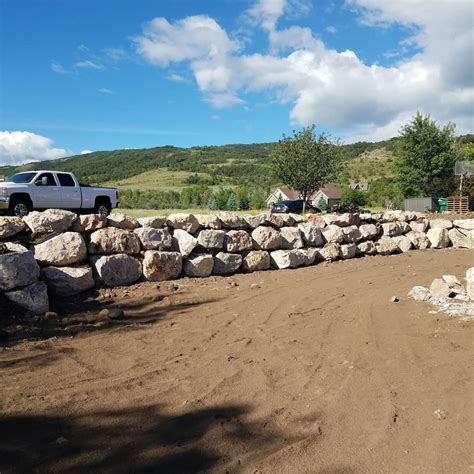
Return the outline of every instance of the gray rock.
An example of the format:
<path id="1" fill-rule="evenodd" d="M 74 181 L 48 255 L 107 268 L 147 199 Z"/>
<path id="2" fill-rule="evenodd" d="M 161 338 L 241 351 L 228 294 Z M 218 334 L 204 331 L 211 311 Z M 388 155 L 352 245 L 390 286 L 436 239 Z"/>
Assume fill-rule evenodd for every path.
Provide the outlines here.
<path id="1" fill-rule="evenodd" d="M 167 252 L 151 250 L 145 252 L 143 263 L 143 273 L 145 278 L 150 281 L 163 281 L 173 279 L 178 277 L 182 270 L 182 255 L 178 252 Z"/>
<path id="2" fill-rule="evenodd" d="M 289 226 L 293 225 L 294 221 L 292 217 L 287 214 L 279 214 L 267 213 L 265 217 L 265 221 L 264 225 L 266 225 L 274 227 L 278 229 L 285 226 Z"/>
<path id="3" fill-rule="evenodd" d="M 107 223 L 107 217 L 103 215 L 97 214 L 90 214 L 86 215 L 79 215 L 74 221 L 71 228 L 71 231 L 76 232 L 90 232 L 106 227 Z"/>
<path id="4" fill-rule="evenodd" d="M 208 254 L 198 254 L 192 257 L 191 257 L 184 262 L 184 272 L 187 276 L 192 277 L 207 277 L 211 275 L 213 270 L 214 264 L 214 260 L 212 255 Z"/>
<path id="5" fill-rule="evenodd" d="M 117 254 L 115 255 L 111 255 L 95 256 L 90 258 L 91 263 L 100 281 L 107 286 L 111 287 L 131 285 L 141 277 L 142 271 L 142 265 L 137 259 L 129 255 L 123 254 Z"/>
<path id="6" fill-rule="evenodd" d="M 359 226 L 359 231 L 363 239 L 365 239 L 369 240 L 379 235 L 379 229 L 376 225 L 372 224 L 364 224 Z"/>
<path id="7" fill-rule="evenodd" d="M 187 232 L 181 229 L 175 229 L 173 233 L 173 250 L 179 251 L 184 259 L 189 256 L 193 250 L 197 247 L 198 243 L 197 239 Z"/>
<path id="8" fill-rule="evenodd" d="M 429 222 L 430 229 L 434 229 L 438 228 L 443 229 L 450 229 L 454 226 L 453 225 L 452 221 L 445 219 L 431 219 Z"/>
<path id="9" fill-rule="evenodd" d="M 224 240 L 226 235 L 225 231 L 221 230 L 216 230 L 208 229 L 210 230 L 205 229 L 200 231 L 198 235 L 198 244 L 207 249 L 222 249 L 224 245 Z"/>
<path id="10" fill-rule="evenodd" d="M 324 238 L 326 242 L 331 243 L 342 243 L 344 240 L 344 234 L 341 228 L 336 225 L 330 224 L 325 228 L 321 230 Z"/>
<path id="11" fill-rule="evenodd" d="M 138 237 L 144 250 L 170 250 L 172 246 L 172 236 L 167 228 L 157 228 L 149 226 L 147 227 L 141 227 L 134 230 L 134 232 Z"/>
<path id="12" fill-rule="evenodd" d="M 277 250 L 270 253 L 271 263 L 272 267 L 279 269 L 292 268 L 296 268 L 305 265 L 306 260 L 307 256 L 301 249 L 294 249 L 290 250 Z"/>
<path id="13" fill-rule="evenodd" d="M 195 217 L 202 228 L 209 229 L 213 229 L 217 230 L 222 228 L 222 224 L 220 220 L 216 215 L 212 214 L 196 214 Z"/>
<path id="14" fill-rule="evenodd" d="M 402 236 L 396 236 L 392 237 L 393 239 L 397 244 L 399 248 L 402 252 L 407 252 L 411 250 L 413 246 L 412 242 L 411 242 L 410 238 L 404 235 L 400 235 Z"/>
<path id="15" fill-rule="evenodd" d="M 65 232 L 54 237 L 42 243 L 32 247 L 32 251 L 36 260 L 43 265 L 66 266 L 84 261 L 87 257 L 87 251 L 85 242 L 81 234 L 76 232 Z"/>
<path id="16" fill-rule="evenodd" d="M 23 219 L 26 224 L 35 235 L 41 234 L 56 233 L 64 232 L 70 229 L 77 216 L 75 213 L 60 209 L 49 209 L 43 212 L 33 211 L 23 218 Z"/>
<path id="17" fill-rule="evenodd" d="M 36 315 L 41 315 L 49 310 L 49 302 L 48 298 L 47 287 L 44 282 L 37 282 L 21 289 L 8 292 L 5 293 L 5 297 L 17 305 L 31 312 Z"/>
<path id="18" fill-rule="evenodd" d="M 341 245 L 340 250 L 340 256 L 344 259 L 348 259 L 353 258 L 356 256 L 357 250 L 357 245 L 354 243 L 351 243 L 347 244 Z"/>
<path id="19" fill-rule="evenodd" d="M 448 231 L 448 235 L 450 240 L 453 244 L 454 247 L 461 248 L 467 248 L 474 249 L 474 230 L 466 230 L 458 228 L 453 228 Z"/>
<path id="20" fill-rule="evenodd" d="M 172 214 L 168 216 L 166 223 L 173 228 L 183 230 L 193 235 L 199 228 L 199 223 L 195 216 L 191 214 L 181 213 L 175 213 L 177 214 Z"/>
<path id="21" fill-rule="evenodd" d="M 87 266 L 55 267 L 50 266 L 42 269 L 41 272 L 41 279 L 47 284 L 49 293 L 53 295 L 64 296 L 73 295 L 87 290 L 93 287 L 95 283 L 93 277 L 92 269 Z"/>
<path id="22" fill-rule="evenodd" d="M 281 247 L 282 241 L 280 232 L 272 227 L 266 226 L 260 226 L 252 231 L 251 237 L 252 237 L 254 249 L 261 250 L 270 250 L 277 249 Z"/>
<path id="23" fill-rule="evenodd" d="M 356 226 L 347 226 L 342 228 L 343 233 L 344 237 L 344 242 L 349 243 L 355 243 L 363 239 L 363 237 L 358 227 Z"/>
<path id="24" fill-rule="evenodd" d="M 423 250 L 424 249 L 429 248 L 430 244 L 430 242 L 428 238 L 425 233 L 412 231 L 406 234 L 406 237 L 409 238 L 413 245 L 415 249 Z"/>
<path id="25" fill-rule="evenodd" d="M 222 224 L 222 228 L 235 229 L 243 229 L 247 228 L 247 223 L 243 216 L 238 214 L 234 212 L 221 211 L 217 215 Z"/>
<path id="26" fill-rule="evenodd" d="M 360 222 L 359 214 L 346 213 L 342 214 L 326 214 L 322 216 L 327 225 L 335 225 L 341 227 L 352 225 L 356 225 L 357 226 Z"/>
<path id="27" fill-rule="evenodd" d="M 318 260 L 322 260 L 331 261 L 337 260 L 341 255 L 341 246 L 337 243 L 329 243 L 319 250 L 319 256 Z"/>
<path id="28" fill-rule="evenodd" d="M 0 239 L 5 239 L 13 236 L 22 231 L 26 228 L 24 221 L 18 217 L 8 217 L 0 216 Z"/>
<path id="29" fill-rule="evenodd" d="M 386 222 L 388 223 L 384 223 L 380 226 L 382 227 L 383 235 L 389 236 L 389 237 L 401 235 L 402 234 L 402 230 L 399 222 Z"/>
<path id="30" fill-rule="evenodd" d="M 357 246 L 357 253 L 365 254 L 366 255 L 373 255 L 377 253 L 377 250 L 375 245 L 373 241 L 367 240 L 369 241 L 360 242 Z"/>
<path id="31" fill-rule="evenodd" d="M 429 300 L 431 296 L 430 291 L 429 289 L 421 286 L 416 286 L 412 288 L 408 294 L 408 297 L 417 301 L 425 301 Z"/>
<path id="32" fill-rule="evenodd" d="M 304 241 L 307 246 L 313 247 L 317 247 L 322 246 L 324 242 L 321 230 L 321 227 L 316 224 L 312 222 L 304 222 L 299 224 L 298 223 L 298 228 L 301 232 L 303 236 Z"/>
<path id="33" fill-rule="evenodd" d="M 241 265 L 243 260 L 241 254 L 235 254 L 220 252 L 214 257 L 214 266 L 213 273 L 219 275 L 228 275 L 237 272 Z"/>
<path id="34" fill-rule="evenodd" d="M 31 251 L 27 251 L 25 252 L 18 252 L 0 255 L 0 290 L 9 290 L 18 287 L 29 285 L 37 281 L 40 273 L 40 269 Z"/>
<path id="35" fill-rule="evenodd" d="M 450 244 L 450 240 L 449 236 L 448 231 L 445 227 L 436 227 L 434 228 L 430 228 L 427 232 L 427 238 L 429 239 L 431 248 L 439 249 L 448 247 Z"/>
<path id="36" fill-rule="evenodd" d="M 232 230 L 227 232 L 225 239 L 225 248 L 227 252 L 232 253 L 240 252 L 253 249 L 253 244 L 252 239 L 246 231 L 242 230 Z"/>
<path id="37" fill-rule="evenodd" d="M 429 220 L 425 219 L 421 219 L 423 220 L 416 221 L 412 221 L 409 225 L 413 232 L 425 232 L 428 230 L 429 226 Z"/>
<path id="38" fill-rule="evenodd" d="M 384 235 L 375 243 L 377 251 L 378 254 L 383 255 L 389 255 L 395 253 L 399 251 L 399 248 L 397 244 L 391 237 Z"/>
<path id="39" fill-rule="evenodd" d="M 411 231 L 411 228 L 409 224 L 405 222 L 399 222 L 398 225 L 400 229 L 400 232 L 402 235 L 407 233 Z"/>
<path id="40" fill-rule="evenodd" d="M 281 245 L 283 249 L 296 249 L 304 247 L 304 244 L 301 231 L 298 227 L 281 227 L 280 230 L 282 241 Z"/>
<path id="41" fill-rule="evenodd" d="M 439 279 L 434 279 L 430 287 L 430 293 L 432 297 L 437 298 L 446 298 L 450 296 L 452 292 L 452 291 L 448 283 L 447 283 L 442 279 L 437 278 Z M 447 229 L 442 229 L 445 230 Z"/>
<path id="42" fill-rule="evenodd" d="M 107 219 L 108 226 L 122 229 L 126 229 L 133 230 L 141 226 L 136 218 L 119 213 L 111 213 Z"/>
<path id="43" fill-rule="evenodd" d="M 258 227 L 258 226 L 265 225 L 266 219 L 266 214 L 262 213 L 261 214 L 253 215 L 246 215 L 242 216 L 246 222 L 249 228 L 254 229 Z"/>
<path id="44" fill-rule="evenodd" d="M 259 250 L 254 250 L 245 254 L 242 264 L 242 270 L 247 273 L 249 272 L 266 270 L 270 268 L 270 256 L 267 251 Z"/>
<path id="45" fill-rule="evenodd" d="M 136 254 L 140 252 L 140 241 L 137 235 L 133 231 L 111 227 L 110 227 L 97 230 L 90 235 L 90 241 L 87 247 L 90 254 L 111 254 L 115 253 Z"/>
<path id="46" fill-rule="evenodd" d="M 141 217 L 137 219 L 138 223 L 143 227 L 150 227 L 156 229 L 162 229 L 166 226 L 166 222 L 167 218 L 164 216 L 151 216 L 147 217 Z"/>

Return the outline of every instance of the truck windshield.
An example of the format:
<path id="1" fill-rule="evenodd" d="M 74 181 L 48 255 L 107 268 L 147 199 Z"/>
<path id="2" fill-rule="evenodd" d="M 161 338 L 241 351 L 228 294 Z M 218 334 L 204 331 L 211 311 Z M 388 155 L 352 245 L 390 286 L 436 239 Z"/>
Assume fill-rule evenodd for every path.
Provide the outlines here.
<path id="1" fill-rule="evenodd" d="M 24 173 L 18 173 L 11 176 L 6 180 L 9 182 L 17 183 L 19 184 L 23 184 L 31 182 L 34 177 L 35 177 L 37 173 L 33 172 L 31 173 L 28 172 Z"/>

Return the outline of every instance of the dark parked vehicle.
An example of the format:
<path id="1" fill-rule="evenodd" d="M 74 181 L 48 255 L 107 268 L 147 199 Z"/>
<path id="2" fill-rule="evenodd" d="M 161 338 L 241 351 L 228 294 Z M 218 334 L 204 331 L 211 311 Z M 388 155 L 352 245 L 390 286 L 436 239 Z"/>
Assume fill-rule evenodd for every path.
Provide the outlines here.
<path id="1" fill-rule="evenodd" d="M 303 212 L 303 208 L 304 200 L 286 200 L 272 205 L 271 213 L 294 213 L 298 214 Z M 305 206 L 305 210 L 315 212 L 322 212 L 316 207 L 311 205 L 310 203 L 306 202 Z"/>

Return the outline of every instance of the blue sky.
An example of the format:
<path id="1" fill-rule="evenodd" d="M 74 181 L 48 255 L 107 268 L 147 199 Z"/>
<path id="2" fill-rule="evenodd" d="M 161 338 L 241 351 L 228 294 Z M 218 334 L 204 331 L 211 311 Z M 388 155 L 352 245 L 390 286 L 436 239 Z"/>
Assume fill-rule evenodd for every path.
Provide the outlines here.
<path id="1" fill-rule="evenodd" d="M 449 1 L 403 0 L 388 2 L 381 0 L 200 0 L 1 0 L 0 164 L 56 157 L 88 150 L 153 147 L 167 144 L 185 146 L 274 141 L 293 129 L 313 123 L 348 142 L 361 139 L 376 140 L 393 136 L 417 109 L 431 114 L 442 123 L 454 120 L 460 133 L 473 130 L 472 28 L 473 14 L 471 2 L 462 0 Z"/>

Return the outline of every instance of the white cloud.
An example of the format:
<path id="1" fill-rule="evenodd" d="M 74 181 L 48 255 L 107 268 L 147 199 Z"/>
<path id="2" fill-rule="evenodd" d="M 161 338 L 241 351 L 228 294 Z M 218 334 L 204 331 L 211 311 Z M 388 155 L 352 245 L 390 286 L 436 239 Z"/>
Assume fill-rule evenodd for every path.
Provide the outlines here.
<path id="1" fill-rule="evenodd" d="M 80 152 L 80 155 L 84 155 L 89 154 L 94 152 L 91 150 L 84 150 Z"/>
<path id="2" fill-rule="evenodd" d="M 167 78 L 169 80 L 177 82 L 181 82 L 185 81 L 185 78 L 181 75 L 174 73 L 172 73 L 168 75 Z"/>
<path id="3" fill-rule="evenodd" d="M 50 65 L 52 71 L 58 74 L 68 74 L 69 72 L 59 63 L 55 61 L 52 61 Z"/>
<path id="4" fill-rule="evenodd" d="M 0 165 L 16 165 L 28 162 L 52 159 L 61 158 L 70 154 L 67 150 L 53 147 L 53 141 L 49 138 L 29 132 L 23 131 L 0 131 Z"/>
<path id="5" fill-rule="evenodd" d="M 101 70 L 105 68 L 102 64 L 89 60 L 85 60 L 75 63 L 75 67 L 78 68 L 86 68 L 98 70 Z"/>
<path id="6" fill-rule="evenodd" d="M 205 15 L 188 17 L 172 23 L 163 18 L 156 18 L 146 25 L 143 35 L 135 39 L 138 52 L 148 61 L 162 67 L 181 62 L 187 63 L 206 101 L 219 108 L 243 103 L 242 93 L 271 91 L 278 102 L 292 104 L 290 119 L 293 124 L 305 125 L 313 123 L 327 127 L 351 130 L 354 136 L 385 138 L 384 134 L 397 132 L 400 122 L 417 110 L 430 113 L 436 119 L 443 122 L 450 120 L 457 123 L 459 133 L 474 129 L 472 104 L 474 97 L 473 76 L 473 16 L 469 1 L 459 0 L 455 6 L 448 0 L 399 0 L 395 2 L 380 0 L 347 0 L 347 4 L 359 14 L 362 22 L 375 28 L 397 24 L 406 27 L 408 36 L 402 49 L 411 44 L 417 47 L 418 53 L 389 67 L 364 63 L 352 50 L 338 51 L 330 49 L 307 28 L 296 26 L 281 29 L 277 28 L 278 21 L 285 15 L 287 20 L 292 9 L 307 4 L 288 0 L 258 0 L 246 13 L 247 17 L 266 32 L 269 42 L 269 52 L 246 54 L 243 50 L 243 45 L 237 42 L 213 19 Z"/>
<path id="7" fill-rule="evenodd" d="M 326 27 L 326 30 L 328 33 L 335 34 L 337 33 L 337 28 L 335 26 L 329 25 L 331 26 Z"/>
<path id="8" fill-rule="evenodd" d="M 96 90 L 98 91 L 98 92 L 103 94 L 112 95 L 116 93 L 112 90 L 107 88 L 100 88 Z"/>

